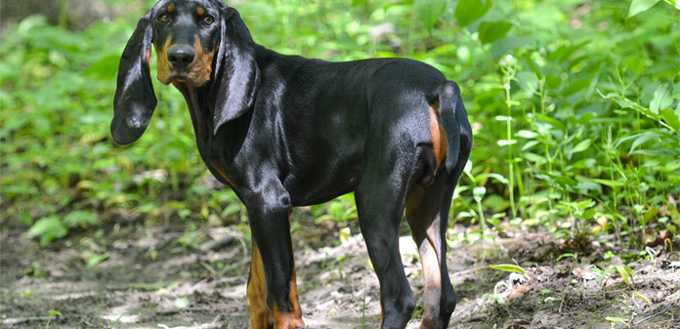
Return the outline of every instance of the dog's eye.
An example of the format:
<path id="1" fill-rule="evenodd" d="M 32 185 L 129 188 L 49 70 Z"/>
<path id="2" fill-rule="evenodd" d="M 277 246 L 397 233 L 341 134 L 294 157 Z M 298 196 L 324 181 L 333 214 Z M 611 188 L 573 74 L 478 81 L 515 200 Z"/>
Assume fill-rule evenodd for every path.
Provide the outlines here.
<path id="1" fill-rule="evenodd" d="M 168 23 L 169 21 L 169 16 L 167 14 L 163 14 L 159 16 L 158 20 L 163 23 Z"/>
<path id="2" fill-rule="evenodd" d="M 203 23 L 207 25 L 210 25 L 214 23 L 214 17 L 210 16 L 205 16 L 203 19 Z"/>

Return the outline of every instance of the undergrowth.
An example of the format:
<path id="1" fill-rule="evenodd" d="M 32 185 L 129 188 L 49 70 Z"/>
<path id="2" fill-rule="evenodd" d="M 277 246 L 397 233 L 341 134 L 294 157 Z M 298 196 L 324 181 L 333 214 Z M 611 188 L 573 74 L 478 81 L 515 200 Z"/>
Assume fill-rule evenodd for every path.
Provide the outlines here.
<path id="1" fill-rule="evenodd" d="M 560 235 L 615 233 L 619 240 L 634 246 L 643 244 L 648 233 L 666 229 L 674 232 L 680 220 L 676 199 L 680 194 L 680 13 L 670 0 L 642 9 L 637 1 L 549 1 L 418 0 L 288 1 L 255 0 L 236 5 L 257 42 L 280 52 L 338 61 L 372 57 L 404 56 L 431 64 L 459 83 L 473 125 L 475 141 L 469 164 L 457 192 L 452 214 L 455 221 L 481 221 L 494 232 L 508 227 L 544 228 Z M 245 215 L 232 191 L 212 191 L 205 187 L 206 171 L 197 154 L 190 118 L 179 92 L 153 81 L 160 102 L 147 134 L 131 148 L 114 147 L 109 134 L 117 63 L 141 11 L 111 21 L 95 23 L 82 32 L 49 25 L 43 17 L 32 16 L 7 29 L 0 47 L 0 97 L 1 183 L 2 225 L 19 226 L 46 244 L 77 228 L 94 229 L 106 212 L 129 210 L 149 220 L 207 221 L 211 215 L 227 218 L 227 224 L 245 225 Z M 322 220 L 344 222 L 357 216 L 349 196 L 311 209 Z"/>

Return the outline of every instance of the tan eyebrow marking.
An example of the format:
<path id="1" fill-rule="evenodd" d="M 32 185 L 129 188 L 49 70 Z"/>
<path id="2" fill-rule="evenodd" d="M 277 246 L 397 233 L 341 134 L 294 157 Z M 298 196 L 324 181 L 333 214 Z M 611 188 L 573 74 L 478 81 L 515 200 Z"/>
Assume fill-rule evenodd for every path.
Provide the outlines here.
<path id="1" fill-rule="evenodd" d="M 203 16 L 205 13 L 205 8 L 201 7 L 198 7 L 197 10 L 197 12 L 199 16 Z"/>

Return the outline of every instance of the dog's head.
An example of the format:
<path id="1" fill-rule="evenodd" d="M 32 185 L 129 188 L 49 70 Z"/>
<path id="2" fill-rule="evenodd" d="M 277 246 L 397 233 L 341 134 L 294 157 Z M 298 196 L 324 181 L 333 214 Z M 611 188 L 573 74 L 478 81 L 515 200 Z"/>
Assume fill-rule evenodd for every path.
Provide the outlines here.
<path id="1" fill-rule="evenodd" d="M 136 141 L 145 131 L 157 103 L 150 77 L 151 47 L 153 43 L 157 56 L 157 78 L 164 84 L 172 84 L 182 90 L 195 90 L 201 88 L 209 88 L 210 101 L 208 110 L 213 114 L 214 133 L 226 122 L 240 116 L 251 108 L 259 80 L 259 72 L 254 53 L 255 45 L 249 32 L 236 10 L 229 7 L 220 0 L 161 0 L 145 15 L 141 18 L 136 29 L 128 41 L 120 61 L 116 93 L 114 99 L 114 117 L 110 127 L 114 142 L 125 145 Z"/>

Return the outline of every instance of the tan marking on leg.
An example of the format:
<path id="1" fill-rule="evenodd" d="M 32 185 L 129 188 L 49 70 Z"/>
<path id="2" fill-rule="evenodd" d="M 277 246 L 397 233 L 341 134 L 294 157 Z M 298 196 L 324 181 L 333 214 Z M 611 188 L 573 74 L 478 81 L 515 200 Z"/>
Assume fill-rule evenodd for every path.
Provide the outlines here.
<path id="1" fill-rule="evenodd" d="M 170 83 L 170 79 L 172 67 L 167 58 L 167 51 L 170 45 L 172 38 L 171 34 L 165 41 L 165 43 L 160 46 L 155 42 L 154 45 L 157 55 L 157 77 L 159 81 L 166 85 Z"/>
<path id="2" fill-rule="evenodd" d="M 289 312 L 284 314 L 276 306 L 274 311 L 276 322 L 275 328 L 280 329 L 287 329 L 304 328 L 305 324 L 302 318 L 302 314 L 300 305 L 296 279 L 296 271 L 293 269 L 293 275 L 290 284 L 289 296 L 288 301 L 290 308 Z"/>
<path id="3" fill-rule="evenodd" d="M 253 246 L 251 267 L 247 287 L 247 299 L 250 312 L 251 329 L 267 329 L 273 322 L 270 310 L 267 305 L 267 290 L 265 277 L 263 263 L 259 250 L 253 240 Z"/>
<path id="4" fill-rule="evenodd" d="M 432 313 L 439 312 L 442 288 L 441 285 L 441 269 L 440 265 L 439 248 L 433 237 L 435 227 L 439 228 L 439 220 L 435 220 L 427 230 L 427 238 L 419 245 L 419 253 L 423 270 L 423 276 L 425 280 L 425 288 L 423 296 L 423 303 L 426 306 L 423 313 L 423 319 L 420 328 L 438 328 L 439 324 L 432 319 L 438 319 L 439 315 Z"/>
<path id="5" fill-rule="evenodd" d="M 422 266 L 425 283 L 425 290 L 423 296 L 424 309 L 422 322 L 420 328 L 439 328 L 440 324 L 436 321 L 438 321 L 442 288 L 441 286 L 440 245 L 442 237 L 439 237 L 440 219 L 436 212 L 438 211 L 438 207 L 430 208 L 431 204 L 428 204 L 427 194 L 424 187 L 420 185 L 416 185 L 412 190 L 407 200 L 405 212 L 407 220 L 413 233 L 413 238 L 417 245 Z"/>
<path id="6" fill-rule="evenodd" d="M 440 165 L 446 156 L 447 152 L 448 144 L 445 131 L 441 125 L 439 119 L 439 101 L 434 102 L 428 109 L 430 115 L 431 123 L 430 131 L 432 136 L 433 150 L 435 155 L 437 168 L 434 171 L 438 170 Z"/>
<path id="7" fill-rule="evenodd" d="M 299 303 L 299 296 L 297 288 L 296 270 L 294 266 L 291 280 L 289 284 L 288 304 L 290 308 L 288 313 L 283 313 L 276 305 L 274 310 L 275 322 L 275 328 L 280 329 L 287 329 L 304 328 L 305 324 L 302 317 L 301 307 Z M 288 210 L 288 215 L 289 223 L 291 220 L 292 208 Z"/>
<path id="8" fill-rule="evenodd" d="M 302 318 L 302 313 L 299 301 L 299 296 L 297 287 L 296 271 L 294 267 L 289 287 L 288 302 L 290 308 L 287 313 L 282 312 L 278 305 L 275 305 L 273 312 L 268 308 L 267 301 L 267 289 L 263 263 L 259 249 L 253 240 L 253 247 L 251 269 L 248 281 L 247 293 L 247 297 L 251 315 L 251 328 L 257 329 L 264 328 L 268 328 L 269 325 L 274 324 L 274 328 L 279 329 L 286 329 L 305 328 L 305 324 Z M 291 212 L 289 210 L 289 222 Z"/>

